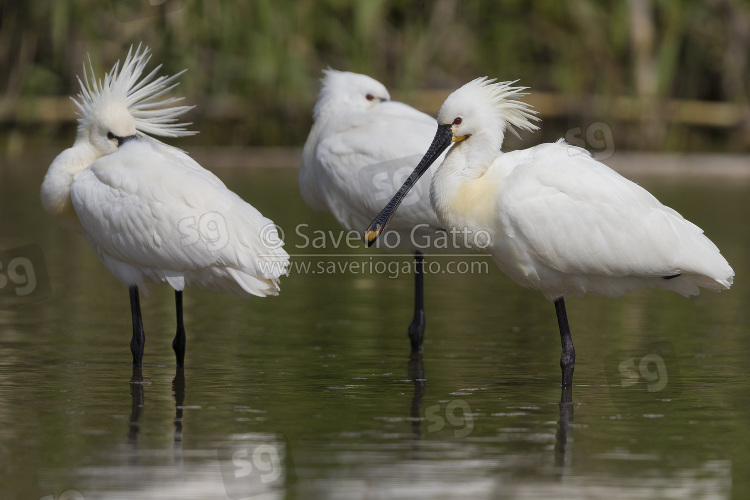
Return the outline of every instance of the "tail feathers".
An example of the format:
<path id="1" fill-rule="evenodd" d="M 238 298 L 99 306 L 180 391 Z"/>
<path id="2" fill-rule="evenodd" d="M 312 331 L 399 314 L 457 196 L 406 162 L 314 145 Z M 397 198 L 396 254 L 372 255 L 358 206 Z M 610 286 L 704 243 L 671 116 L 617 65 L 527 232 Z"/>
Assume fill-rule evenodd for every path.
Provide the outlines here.
<path id="1" fill-rule="evenodd" d="M 289 258 L 284 251 L 284 255 L 256 262 L 253 268 L 237 269 L 233 267 L 223 267 L 215 266 L 187 272 L 178 272 L 158 270 L 140 270 L 136 279 L 120 280 L 124 282 L 138 285 L 147 294 L 146 282 L 166 282 L 176 290 L 182 290 L 187 286 L 196 285 L 216 291 L 226 291 L 239 296 L 246 296 L 250 295 L 259 296 L 278 295 L 280 290 L 280 275 L 288 275 Z"/>
<path id="2" fill-rule="evenodd" d="M 214 268 L 190 273 L 185 276 L 185 286 L 196 285 L 218 291 L 226 291 L 239 296 L 246 296 L 250 295 L 262 297 L 270 295 L 278 295 L 280 288 L 280 277 L 269 277 L 257 276 L 245 271 L 227 267 L 228 268 Z"/>
<path id="3" fill-rule="evenodd" d="M 728 290 L 733 283 L 733 273 L 725 278 L 717 278 L 704 275 L 690 274 L 685 274 L 673 280 L 676 285 L 674 289 L 670 286 L 663 286 L 669 288 L 685 296 L 696 295 L 699 293 L 699 287 L 718 292 Z"/>
<path id="4" fill-rule="evenodd" d="M 732 286 L 734 279 L 734 271 L 724 257 L 716 249 L 713 255 L 706 255 L 701 262 L 702 265 L 694 267 L 692 270 L 688 268 L 681 270 L 683 275 L 672 280 L 661 280 L 665 282 L 664 288 L 671 288 L 668 284 L 672 283 L 676 286 L 688 286 L 688 283 L 692 287 L 690 295 L 697 295 L 699 292 L 698 288 L 705 288 L 717 292 L 727 290 Z M 689 295 L 679 290 L 674 290 L 685 295 Z"/>
<path id="5" fill-rule="evenodd" d="M 278 295 L 280 288 L 279 278 L 259 278 L 234 269 L 227 269 L 228 273 L 234 278 L 236 284 L 246 292 L 253 295 L 259 296 Z"/>
<path id="6" fill-rule="evenodd" d="M 718 292 L 729 289 L 734 282 L 734 271 L 732 273 L 720 278 L 705 275 L 691 274 L 685 275 L 685 279 L 692 281 L 696 287 L 704 288 Z"/>
<path id="7" fill-rule="evenodd" d="M 580 274 L 562 274 L 555 272 L 547 273 L 539 283 L 545 283 L 544 287 L 538 285 L 529 287 L 541 290 L 548 300 L 553 301 L 561 296 L 570 297 L 592 293 L 611 297 L 615 297 L 644 288 L 661 288 L 675 292 L 687 297 L 699 294 L 701 288 L 718 292 L 729 289 L 733 283 L 734 273 L 727 263 L 725 272 L 710 275 L 688 270 L 678 270 L 660 274 L 615 276 L 590 275 Z M 663 279 L 670 276 L 672 279 Z"/>

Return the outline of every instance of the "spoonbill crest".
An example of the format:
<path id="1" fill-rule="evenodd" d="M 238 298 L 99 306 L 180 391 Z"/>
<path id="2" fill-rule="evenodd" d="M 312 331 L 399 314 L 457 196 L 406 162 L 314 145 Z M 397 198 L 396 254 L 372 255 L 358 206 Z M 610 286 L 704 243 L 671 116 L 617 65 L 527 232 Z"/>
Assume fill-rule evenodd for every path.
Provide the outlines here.
<path id="1" fill-rule="evenodd" d="M 672 209 L 663 205 L 647 191 L 592 158 L 586 150 L 569 145 L 562 140 L 508 153 L 500 152 L 505 132 L 512 127 L 525 130 L 535 130 L 531 106 L 519 100 L 525 88 L 512 86 L 514 82 L 501 82 L 480 78 L 466 84 L 448 97 L 439 111 L 437 132 L 426 154 L 411 175 L 366 231 L 366 241 L 371 245 L 385 228 L 407 192 L 444 150 L 453 144 L 431 180 L 431 202 L 443 227 L 458 227 L 473 232 L 484 230 L 491 236 L 486 249 L 501 270 L 520 285 L 539 291 L 555 304 L 562 345 L 561 365 L 563 388 L 572 386 L 575 354 L 565 308 L 565 298 L 590 292 L 614 297 L 642 287 L 661 287 L 688 296 L 699 294 L 699 286 L 720 292 L 732 285 L 734 272 L 717 248 L 700 229 Z"/>
<path id="2" fill-rule="evenodd" d="M 302 196 L 312 209 L 330 212 L 343 228 L 359 232 L 375 216 L 397 186 L 401 184 L 418 162 L 433 136 L 436 123 L 435 119 L 405 104 L 390 100 L 389 92 L 381 83 L 366 75 L 328 69 L 324 71 L 321 90 L 314 111 L 314 122 L 304 147 L 299 180 Z M 422 343 L 425 326 L 423 294 L 423 253 L 433 246 L 440 224 L 429 202 L 429 175 L 417 183 L 390 226 L 391 235 L 384 238 L 387 247 L 405 249 L 414 255 L 415 281 L 414 317 L 408 329 L 412 351 L 418 351 Z"/>
<path id="3" fill-rule="evenodd" d="M 158 99 L 176 86 L 175 80 L 182 72 L 170 77 L 155 77 L 161 65 L 140 79 L 150 58 L 149 48 L 131 48 L 121 68 L 119 60 L 102 81 L 97 80 L 90 62 L 90 80 L 84 63 L 79 99 L 73 99 L 78 111 L 78 129 L 74 145 L 57 156 L 50 166 L 41 188 L 42 203 L 46 211 L 60 218 L 63 223 L 80 231 L 109 271 L 129 289 L 133 328 L 131 347 L 134 366 L 141 366 L 145 341 L 139 298 L 139 288 L 147 292 L 146 283 L 165 282 L 175 289 L 177 331 L 173 344 L 178 366 L 183 366 L 186 340 L 183 318 L 182 292 L 186 285 L 195 284 L 211 289 L 229 291 L 241 296 L 264 296 L 278 294 L 280 274 L 286 274 L 288 259 L 272 222 L 230 190 L 214 175 L 178 149 L 165 144 L 146 134 L 174 137 L 195 134 L 185 128 L 190 123 L 179 123 L 177 118 L 193 107 L 172 105 L 182 98 Z"/>

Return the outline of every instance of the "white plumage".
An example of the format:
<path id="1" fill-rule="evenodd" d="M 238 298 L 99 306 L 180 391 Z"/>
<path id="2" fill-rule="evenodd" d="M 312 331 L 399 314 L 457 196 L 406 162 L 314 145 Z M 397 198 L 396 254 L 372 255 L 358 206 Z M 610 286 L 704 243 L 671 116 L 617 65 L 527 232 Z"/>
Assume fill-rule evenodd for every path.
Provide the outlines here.
<path id="1" fill-rule="evenodd" d="M 487 249 L 502 270 L 519 284 L 542 292 L 550 300 L 592 292 L 613 297 L 643 287 L 663 287 L 687 296 L 697 294 L 699 286 L 721 291 L 731 285 L 733 272 L 714 244 L 704 235 L 703 231 L 672 209 L 663 205 L 647 191 L 590 157 L 586 151 L 560 142 L 499 155 L 481 178 L 464 182 L 464 188 L 474 191 L 472 198 L 475 207 L 469 212 L 462 210 L 462 199 L 447 189 L 455 182 L 454 175 L 465 157 L 457 149 L 436 173 L 433 184 L 436 210 L 443 221 L 451 227 L 469 227 L 473 232 L 483 228 L 491 234 L 491 244 Z M 484 212 L 478 208 L 494 205 L 492 211 Z M 680 274 L 671 280 L 663 278 Z"/>
<path id="2" fill-rule="evenodd" d="M 445 226 L 490 235 L 484 250 L 490 253 L 500 269 L 520 285 L 540 291 L 556 305 L 563 344 L 563 386 L 571 385 L 575 356 L 565 313 L 564 298 L 589 292 L 614 296 L 645 287 L 662 287 L 688 296 L 697 294 L 699 287 L 720 291 L 731 287 L 734 272 L 717 248 L 700 229 L 672 209 L 663 205 L 647 191 L 592 158 L 587 151 L 560 141 L 508 153 L 500 152 L 505 131 L 509 126 L 533 131 L 533 113 L 528 104 L 518 100 L 522 88 L 481 78 L 466 84 L 448 97 L 438 115 L 438 131 L 428 153 L 405 185 L 406 190 L 451 143 L 455 143 L 433 176 L 431 184 L 431 202 L 441 223 Z M 386 208 L 368 228 L 367 238 L 371 243 L 384 228 L 391 214 Z M 389 206 L 399 206 L 396 199 Z"/>
<path id="3" fill-rule="evenodd" d="M 210 289 L 229 291 L 238 295 L 277 295 L 280 268 L 261 267 L 260 260 L 287 262 L 288 258 L 283 250 L 269 248 L 261 239 L 261 231 L 272 222 L 226 187 L 217 177 L 185 167 L 186 159 L 172 153 L 150 137 L 145 136 L 139 140 L 125 142 L 116 153 L 98 159 L 76 177 L 71 189 L 71 198 L 87 239 L 110 271 L 124 284 L 145 287 L 146 283 L 167 281 L 177 290 L 182 290 L 186 285 L 197 284 Z M 211 221 L 215 225 L 210 229 L 204 226 Z"/>
<path id="4" fill-rule="evenodd" d="M 378 212 L 416 165 L 433 137 L 436 124 L 435 119 L 405 104 L 391 100 L 387 89 L 379 82 L 365 75 L 328 69 L 324 73 L 321 90 L 314 112 L 314 123 L 304 147 L 299 180 L 302 196 L 311 208 L 330 212 L 344 228 L 360 232 Z M 440 226 L 429 200 L 430 176 L 425 176 L 415 187 L 403 204 L 403 208 L 394 217 L 389 230 L 398 231 L 402 245 L 396 248 L 425 251 L 430 248 L 415 248 L 412 239 L 420 245 L 428 240 Z M 418 224 L 426 224 L 431 228 L 420 228 L 420 233 L 411 238 L 410 233 Z M 396 241 L 395 237 L 387 240 Z"/>
<path id="5" fill-rule="evenodd" d="M 272 222 L 230 190 L 213 174 L 202 167 L 184 152 L 150 137 L 146 133 L 175 137 L 192 134 L 176 118 L 191 108 L 187 106 L 168 107 L 179 98 L 158 101 L 160 97 L 175 86 L 175 76 L 154 78 L 160 67 L 139 79 L 149 59 L 148 48 L 131 49 L 121 69 L 118 62 L 101 83 L 92 73 L 90 83 L 85 70 L 78 101 L 79 125 L 75 144 L 53 160 L 42 185 L 41 195 L 45 209 L 81 231 L 109 271 L 131 290 L 131 304 L 134 316 L 134 342 L 141 344 L 133 350 L 134 364 L 139 365 L 142 354 L 142 335 L 138 290 L 153 282 L 167 282 L 176 290 L 178 304 L 178 337 L 182 318 L 182 291 L 186 285 L 195 284 L 212 289 L 229 291 L 241 296 L 278 294 L 280 276 L 287 273 L 289 255 L 283 250 Z M 181 350 L 184 357 L 184 330 Z M 178 365 L 183 362 L 178 351 Z"/>
<path id="6" fill-rule="evenodd" d="M 328 69 L 324 73 L 321 90 L 314 111 L 314 123 L 304 147 L 299 180 L 302 197 L 314 209 L 331 213 L 343 228 L 360 232 L 390 198 L 393 192 L 413 170 L 434 135 L 435 119 L 403 103 L 392 101 L 386 88 L 379 82 L 365 75 Z M 426 176 L 416 184 L 389 226 L 389 230 L 398 234 L 388 234 L 382 239 L 384 248 L 407 250 L 415 255 L 415 315 L 409 331 L 414 351 L 421 345 L 425 322 L 422 300 L 422 254 L 433 249 L 441 227 L 430 204 L 429 195 L 430 176 Z"/>

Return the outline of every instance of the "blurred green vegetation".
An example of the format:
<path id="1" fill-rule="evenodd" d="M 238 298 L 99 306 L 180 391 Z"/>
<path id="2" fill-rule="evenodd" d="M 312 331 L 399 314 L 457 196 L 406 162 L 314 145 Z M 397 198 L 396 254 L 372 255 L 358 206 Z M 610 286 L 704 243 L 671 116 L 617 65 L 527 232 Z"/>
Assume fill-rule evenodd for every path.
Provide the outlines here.
<path id="1" fill-rule="evenodd" d="M 248 2 L 192 0 L 136 0 L 18 1 L 3 0 L 0 9 L 0 69 L 7 76 L 0 81 L 0 123 L 1 129 L 50 137 L 72 134 L 68 124 L 49 119 L 39 128 L 39 110 L 29 116 L 11 110 L 17 103 L 42 102 L 39 97 L 75 95 L 79 90 L 75 75 L 81 72 L 82 62 L 89 57 L 100 76 L 126 54 L 129 45 L 143 42 L 154 50 L 153 64 L 163 63 L 166 74 L 188 68 L 178 91 L 198 106 L 189 116 L 201 133 L 191 142 L 221 145 L 300 145 L 305 141 L 323 67 L 366 73 L 380 80 L 405 102 L 424 89 L 452 90 L 474 77 L 488 75 L 503 80 L 518 79 L 533 92 L 549 92 L 565 105 L 533 140 L 563 137 L 565 129 L 604 120 L 614 129 L 619 147 L 662 150 L 671 149 L 745 151 L 750 149 L 750 123 L 748 109 L 750 46 L 750 4 L 744 0 L 537 0 L 344 1 L 253 0 Z M 668 107 L 671 99 L 712 101 L 731 104 L 718 126 L 708 114 L 719 112 L 709 107 L 685 117 L 686 112 Z M 615 97 L 637 97 L 638 107 L 625 118 L 614 114 Z"/>

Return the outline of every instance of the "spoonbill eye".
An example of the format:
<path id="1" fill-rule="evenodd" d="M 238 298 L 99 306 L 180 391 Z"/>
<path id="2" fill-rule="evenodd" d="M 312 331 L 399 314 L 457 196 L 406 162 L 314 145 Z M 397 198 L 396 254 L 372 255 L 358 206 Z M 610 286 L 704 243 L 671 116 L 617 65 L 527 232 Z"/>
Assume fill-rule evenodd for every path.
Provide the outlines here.
<path id="1" fill-rule="evenodd" d="M 462 122 L 462 118 L 460 117 L 458 117 L 454 119 L 453 124 L 456 125 L 460 125 Z"/>
<path id="2" fill-rule="evenodd" d="M 107 138 L 110 140 L 113 140 L 115 137 L 113 133 L 112 132 L 108 132 L 107 134 Z"/>
<path id="3" fill-rule="evenodd" d="M 366 96 L 366 98 L 368 101 L 372 101 L 374 98 L 374 96 L 373 95 L 368 93 Z"/>

